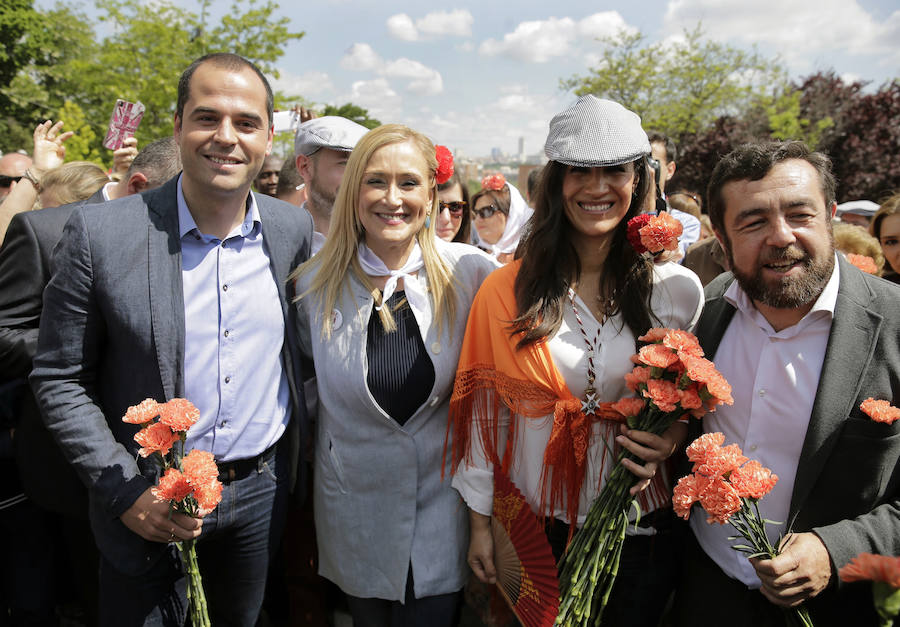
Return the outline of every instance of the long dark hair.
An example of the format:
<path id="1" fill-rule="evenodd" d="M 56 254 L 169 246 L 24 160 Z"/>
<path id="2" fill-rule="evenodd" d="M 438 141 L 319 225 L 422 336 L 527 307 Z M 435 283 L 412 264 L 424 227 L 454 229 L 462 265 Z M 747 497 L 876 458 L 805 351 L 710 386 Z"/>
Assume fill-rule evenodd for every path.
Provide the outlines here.
<path id="1" fill-rule="evenodd" d="M 454 172 L 450 179 L 443 183 L 438 184 L 437 188 L 439 192 L 451 188 L 455 185 L 459 185 L 461 190 L 462 198 L 466 205 L 461 217 L 460 227 L 452 241 L 465 243 L 467 244 L 471 243 L 471 213 L 472 205 L 470 202 L 470 194 L 468 188 L 463 182 L 459 176 L 458 172 Z"/>
<path id="2" fill-rule="evenodd" d="M 523 334 L 518 343 L 519 348 L 553 335 L 559 329 L 568 297 L 568 288 L 579 280 L 581 273 L 581 262 L 573 242 L 573 228 L 567 217 L 563 206 L 562 185 L 569 166 L 551 160 L 543 170 L 535 195 L 534 213 L 515 255 L 523 260 L 514 284 L 518 317 L 511 323 L 511 332 Z M 627 213 L 614 230 L 602 280 L 601 291 L 615 296 L 611 315 L 621 312 L 625 323 L 636 337 L 648 331 L 654 318 L 650 308 L 652 289 L 652 264 L 638 255 L 627 241 L 627 221 L 640 213 L 652 183 L 647 174 L 646 156 L 633 162 L 637 184 Z"/>

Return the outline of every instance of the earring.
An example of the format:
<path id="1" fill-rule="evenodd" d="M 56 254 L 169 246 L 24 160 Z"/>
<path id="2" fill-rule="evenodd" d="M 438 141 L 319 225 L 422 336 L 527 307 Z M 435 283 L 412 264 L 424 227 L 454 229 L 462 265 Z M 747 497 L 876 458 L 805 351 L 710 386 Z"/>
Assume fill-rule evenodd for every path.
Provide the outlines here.
<path id="1" fill-rule="evenodd" d="M 427 215 L 423 226 L 427 229 L 430 227 L 431 221 L 431 216 L 429 215 Z"/>

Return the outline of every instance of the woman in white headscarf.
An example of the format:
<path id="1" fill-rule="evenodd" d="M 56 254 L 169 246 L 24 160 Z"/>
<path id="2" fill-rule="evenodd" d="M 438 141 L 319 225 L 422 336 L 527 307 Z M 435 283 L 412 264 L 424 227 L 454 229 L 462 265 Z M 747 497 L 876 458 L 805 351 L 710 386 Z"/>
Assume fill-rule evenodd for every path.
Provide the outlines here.
<path id="1" fill-rule="evenodd" d="M 501 263 L 507 263 L 512 260 L 525 226 L 533 212 L 517 189 L 506 181 L 500 173 L 483 178 L 482 189 L 472 197 L 472 221 L 475 228 L 477 245 L 488 252 Z"/>

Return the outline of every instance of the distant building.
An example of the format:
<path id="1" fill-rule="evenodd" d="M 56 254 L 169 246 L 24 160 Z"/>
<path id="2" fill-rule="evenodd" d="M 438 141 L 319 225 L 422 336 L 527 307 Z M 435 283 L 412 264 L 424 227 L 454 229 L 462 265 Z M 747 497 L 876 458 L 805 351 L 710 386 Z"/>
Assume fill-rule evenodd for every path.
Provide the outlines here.
<path id="1" fill-rule="evenodd" d="M 495 147 L 491 149 L 491 157 L 493 161 L 498 162 L 503 161 L 503 155 L 502 151 L 499 147 Z"/>
<path id="2" fill-rule="evenodd" d="M 526 159 L 525 148 L 525 142 L 524 137 L 520 136 L 518 140 L 518 150 L 517 154 L 518 156 L 518 160 L 520 163 L 524 163 Z"/>

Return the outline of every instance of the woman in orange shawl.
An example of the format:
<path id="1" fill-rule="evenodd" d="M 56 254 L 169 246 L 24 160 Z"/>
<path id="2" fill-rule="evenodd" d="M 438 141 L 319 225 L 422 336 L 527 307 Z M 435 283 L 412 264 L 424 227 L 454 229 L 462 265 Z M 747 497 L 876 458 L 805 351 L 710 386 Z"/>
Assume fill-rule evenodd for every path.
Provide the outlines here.
<path id="1" fill-rule="evenodd" d="M 471 533 L 468 561 L 478 579 L 492 583 L 495 578 L 490 520 L 493 495 L 493 467 L 498 464 L 522 492 L 536 514 L 548 521 L 548 537 L 557 559 L 602 486 L 620 447 L 625 447 L 647 463 L 621 462 L 641 480 L 636 487 L 643 514 L 641 524 L 629 526 L 617 583 L 604 616 L 604 625 L 655 624 L 667 598 L 674 561 L 662 553 L 665 517 L 670 492 L 659 466 L 683 442 L 687 426 L 677 423 L 662 436 L 630 430 L 615 420 L 608 404 L 630 394 L 623 376 L 633 368 L 629 358 L 636 350 L 636 338 L 654 326 L 691 328 L 699 316 L 704 296 L 697 276 L 673 262 L 654 266 L 637 254 L 626 241 L 626 221 L 638 214 L 653 183 L 646 167 L 650 146 L 638 116 L 615 103 L 587 96 L 552 120 L 545 150 L 549 159 L 536 194 L 535 213 L 514 262 L 494 272 L 482 284 L 471 309 L 450 408 L 455 474 L 452 483 L 469 506 Z"/>

